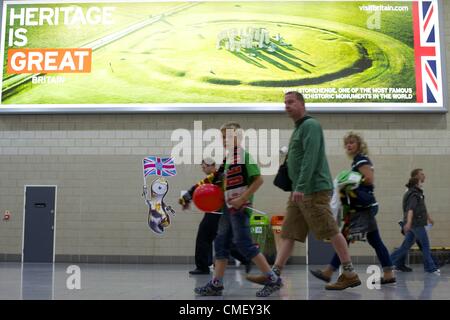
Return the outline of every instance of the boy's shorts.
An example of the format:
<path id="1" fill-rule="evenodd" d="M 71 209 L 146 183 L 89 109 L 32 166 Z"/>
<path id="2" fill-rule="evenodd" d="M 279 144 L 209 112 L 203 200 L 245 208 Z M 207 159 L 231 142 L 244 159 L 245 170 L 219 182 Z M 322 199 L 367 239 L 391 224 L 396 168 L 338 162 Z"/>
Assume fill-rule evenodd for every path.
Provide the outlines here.
<path id="1" fill-rule="evenodd" d="M 214 241 L 215 255 L 217 260 L 228 259 L 230 254 L 231 244 L 234 243 L 238 251 L 249 261 L 251 260 L 260 253 L 258 246 L 253 242 L 250 229 L 249 216 L 245 211 L 245 209 L 232 212 L 225 207 L 223 213 L 219 221 L 217 235 Z"/>
<path id="2" fill-rule="evenodd" d="M 309 195 L 305 195 L 303 201 L 299 203 L 291 202 L 291 195 L 287 203 L 287 213 L 282 226 L 281 237 L 286 239 L 290 239 L 302 242 L 305 242 L 310 229 L 314 234 L 317 240 L 321 240 L 330 239 L 340 232 L 337 224 L 333 217 L 330 207 L 330 191 L 320 191 Z"/>

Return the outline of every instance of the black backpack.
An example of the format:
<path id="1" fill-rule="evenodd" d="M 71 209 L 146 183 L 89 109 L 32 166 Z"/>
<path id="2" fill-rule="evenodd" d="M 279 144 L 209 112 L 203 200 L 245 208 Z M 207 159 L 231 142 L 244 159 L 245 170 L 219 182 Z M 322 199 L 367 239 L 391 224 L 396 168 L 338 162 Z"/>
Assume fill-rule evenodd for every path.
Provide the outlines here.
<path id="1" fill-rule="evenodd" d="M 275 177 L 273 184 L 284 191 L 289 192 L 293 191 L 292 190 L 292 182 L 288 174 L 287 159 L 287 155 L 282 165 L 280 165 L 279 169 L 276 176 Z M 301 119 L 300 126 L 307 120 L 313 117 L 309 116 L 306 116 Z"/>

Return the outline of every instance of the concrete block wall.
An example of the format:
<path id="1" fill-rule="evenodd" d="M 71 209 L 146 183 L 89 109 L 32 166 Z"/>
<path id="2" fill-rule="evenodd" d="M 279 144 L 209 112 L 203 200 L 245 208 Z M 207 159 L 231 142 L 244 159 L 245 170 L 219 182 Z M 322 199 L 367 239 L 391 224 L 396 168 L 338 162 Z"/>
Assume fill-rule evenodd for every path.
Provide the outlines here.
<path id="1" fill-rule="evenodd" d="M 240 122 L 245 128 L 264 129 L 280 129 L 280 145 L 287 145 L 293 124 L 284 114 L 237 114 L 233 115 L 205 114 L 77 114 L 73 115 L 0 115 L 0 212 L 11 210 L 13 220 L 0 223 L 0 259 L 18 259 L 22 249 L 24 185 L 58 185 L 56 221 L 56 253 L 60 260 L 89 259 L 94 262 L 192 262 L 198 224 L 202 217 L 199 213 L 178 210 L 172 225 L 163 236 L 156 236 L 147 227 L 147 208 L 141 196 L 143 182 L 141 164 L 143 157 L 150 155 L 168 155 L 176 142 L 170 140 L 172 130 L 180 128 L 193 129 L 194 121 L 202 120 L 204 129 L 218 127 L 224 122 L 234 120 Z M 410 170 L 416 167 L 424 168 L 427 178 L 425 189 L 428 208 L 437 223 L 430 234 L 432 246 L 450 246 L 450 132 L 448 114 L 316 114 L 325 131 L 328 158 L 333 175 L 350 165 L 350 160 L 343 154 L 342 137 L 349 130 L 359 131 L 366 138 L 375 167 L 376 194 L 381 207 L 377 217 L 382 236 L 389 250 L 399 245 L 402 240 L 397 223 L 401 216 L 401 198 Z M 287 196 L 272 185 L 273 176 L 265 176 L 265 183 L 255 198 L 255 207 L 274 214 L 283 213 Z M 170 189 L 166 202 L 178 209 L 177 200 L 181 190 L 185 190 L 202 176 L 199 164 L 177 166 L 178 176 L 169 179 Z M 450 51 L 450 2 L 444 0 L 445 42 L 446 52 Z M 352 256 L 373 258 L 374 253 L 367 244 L 354 244 L 351 250 Z M 300 262 L 305 255 L 305 246 L 298 243 L 294 254 Z M 450 74 L 450 55 L 447 55 L 447 74 Z"/>

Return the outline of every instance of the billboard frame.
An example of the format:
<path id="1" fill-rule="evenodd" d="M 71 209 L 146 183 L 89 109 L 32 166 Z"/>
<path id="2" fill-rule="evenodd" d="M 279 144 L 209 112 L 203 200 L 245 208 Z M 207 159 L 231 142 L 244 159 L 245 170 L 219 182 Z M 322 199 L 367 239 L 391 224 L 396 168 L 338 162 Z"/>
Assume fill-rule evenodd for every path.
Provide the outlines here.
<path id="1" fill-rule="evenodd" d="M 119 104 L 0 104 L 0 114 L 60 114 L 83 113 L 177 113 L 284 113 L 284 105 L 282 101 L 283 90 L 280 90 L 280 103 L 163 103 Z M 448 102 L 446 62 L 445 37 L 443 0 L 437 0 L 439 11 L 439 31 L 442 85 L 442 105 L 430 106 L 425 103 L 353 103 L 349 102 L 335 103 L 307 103 L 306 108 L 313 113 L 346 113 L 350 114 L 359 113 L 428 113 L 442 114 L 448 112 Z M 1 54 L 4 58 L 5 48 L 6 23 L 3 19 L 6 15 L 6 6 L 13 4 L 48 4 L 75 3 L 123 3 L 129 1 L 119 0 L 39 0 L 35 1 L 27 0 L 3 0 L 2 5 L 2 14 L 0 18 L 0 23 L 2 27 L 1 40 Z M 133 2 L 211 2 L 230 1 L 225 0 L 133 0 Z M 413 2 L 413 0 L 370 0 L 374 2 Z M 238 0 L 232 2 L 261 2 L 268 1 L 273 2 L 273 0 Z M 353 2 L 353 0 L 319 0 L 325 2 Z M 314 0 L 280 0 L 293 2 L 300 1 L 310 2 Z M 0 79 L 3 79 L 3 63 L 0 67 Z M 352 106 L 344 106 L 349 104 Z"/>

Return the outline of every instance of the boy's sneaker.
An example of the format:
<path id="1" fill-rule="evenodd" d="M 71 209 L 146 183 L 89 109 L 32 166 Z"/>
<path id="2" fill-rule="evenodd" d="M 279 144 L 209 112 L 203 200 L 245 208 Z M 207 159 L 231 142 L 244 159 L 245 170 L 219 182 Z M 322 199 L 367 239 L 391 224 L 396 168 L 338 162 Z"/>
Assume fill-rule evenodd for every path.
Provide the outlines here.
<path id="1" fill-rule="evenodd" d="M 267 281 L 267 276 L 264 274 L 252 275 L 248 274 L 246 277 L 247 280 L 254 283 L 262 285 L 265 285 Z M 272 266 L 272 270 L 279 278 L 281 274 L 281 270 L 278 267 L 274 266 L 273 268 Z"/>
<path id="2" fill-rule="evenodd" d="M 325 288 L 327 290 L 343 290 L 350 287 L 355 287 L 361 285 L 361 281 L 356 273 L 353 277 L 348 277 L 344 274 L 341 274 L 338 279 L 336 283 L 326 285 Z"/>
<path id="3" fill-rule="evenodd" d="M 204 296 L 221 296 L 224 288 L 223 285 L 217 286 L 215 286 L 211 281 L 206 284 L 206 285 L 202 287 L 198 287 L 194 289 L 194 292 L 199 295 Z"/>
<path id="4" fill-rule="evenodd" d="M 279 276 L 277 280 L 278 281 L 272 282 L 268 281 L 266 276 L 265 286 L 260 290 L 256 292 L 256 296 L 259 297 L 267 297 L 271 295 L 273 293 L 279 290 L 280 290 L 283 285 L 282 280 Z"/>

